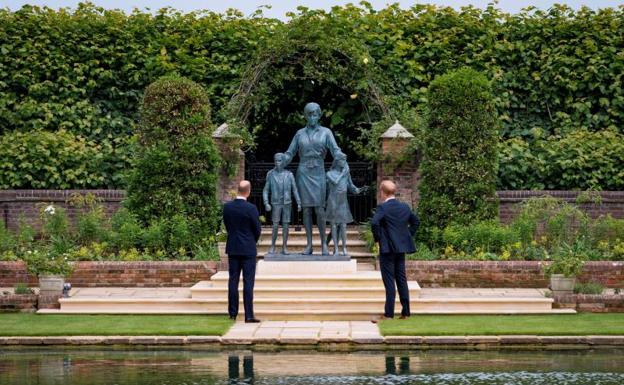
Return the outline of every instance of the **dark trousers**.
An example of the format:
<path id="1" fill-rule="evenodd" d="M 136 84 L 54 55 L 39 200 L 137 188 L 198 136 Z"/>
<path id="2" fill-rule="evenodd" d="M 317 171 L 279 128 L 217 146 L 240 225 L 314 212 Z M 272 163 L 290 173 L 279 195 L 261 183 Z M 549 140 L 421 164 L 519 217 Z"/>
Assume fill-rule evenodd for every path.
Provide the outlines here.
<path id="1" fill-rule="evenodd" d="M 245 320 L 254 318 L 253 305 L 253 290 L 255 281 L 256 261 L 256 256 L 236 256 L 230 255 L 228 259 L 229 265 L 228 296 L 228 312 L 230 317 L 237 317 L 239 308 L 239 294 L 238 289 L 241 272 L 243 276 L 243 298 L 245 314 Z"/>
<path id="2" fill-rule="evenodd" d="M 384 316 L 390 318 L 394 317 L 394 310 L 396 294 L 397 287 L 402 308 L 401 315 L 406 316 L 410 316 L 410 311 L 409 292 L 406 274 L 405 263 L 405 253 L 382 253 L 380 256 L 380 266 L 382 278 L 386 293 L 386 299 L 385 303 Z"/>

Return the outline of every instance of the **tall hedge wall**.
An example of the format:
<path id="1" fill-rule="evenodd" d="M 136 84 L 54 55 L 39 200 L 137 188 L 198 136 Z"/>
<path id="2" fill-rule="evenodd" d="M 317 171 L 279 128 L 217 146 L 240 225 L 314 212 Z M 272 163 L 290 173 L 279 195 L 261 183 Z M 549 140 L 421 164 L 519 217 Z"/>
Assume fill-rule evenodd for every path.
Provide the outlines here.
<path id="1" fill-rule="evenodd" d="M 497 216 L 496 187 L 498 127 L 499 126 L 490 84 L 483 74 L 469 68 L 463 68 L 435 78 L 429 87 L 427 111 L 427 126 L 425 130 L 421 175 L 419 212 L 423 219 L 423 230 L 427 231 L 433 228 L 443 229 L 452 222 L 464 224 L 493 218 Z"/>
<path id="2" fill-rule="evenodd" d="M 277 33 L 288 27 L 288 23 L 255 15 L 200 13 L 182 14 L 169 9 L 152 14 L 137 11 L 128 14 L 83 4 L 73 11 L 25 6 L 18 11 L 0 10 L 0 128 L 4 134 L 18 131 L 37 136 L 39 130 L 56 131 L 63 130 L 88 143 L 85 148 L 99 147 L 105 164 L 73 187 L 122 187 L 121 173 L 128 167 L 127 149 L 137 124 L 139 102 L 146 86 L 162 75 L 176 73 L 202 84 L 206 89 L 217 123 L 223 120 L 223 107 L 236 90 L 246 67 L 255 56 L 270 46 Z M 294 18 L 316 17 L 362 40 L 372 64 L 378 66 L 393 86 L 383 91 L 390 96 L 398 96 L 414 107 L 426 102 L 426 89 L 435 76 L 460 67 L 469 66 L 484 73 L 492 82 L 496 106 L 501 120 L 504 151 L 515 145 L 531 148 L 537 139 L 558 141 L 579 130 L 598 132 L 609 129 L 621 141 L 624 129 L 624 88 L 621 83 L 624 70 L 624 8 L 591 11 L 588 7 L 575 11 L 563 6 L 555 6 L 547 11 L 528 10 L 511 16 L 493 7 L 482 10 L 470 7 L 460 10 L 421 5 L 404 10 L 392 5 L 376 12 L 365 5 L 357 6 L 334 7 L 331 12 L 298 11 Z M 500 175 L 499 187 L 519 185 L 523 188 L 537 188 L 546 183 L 543 179 L 529 185 L 514 171 Z M 34 187 L 36 183 L 22 182 L 25 178 L 9 178 L 1 171 L 0 188 Z M 554 188 L 580 188 L 573 179 L 562 179 Z M 62 186 L 51 179 L 37 184 L 49 188 Z M 357 132 L 340 132 L 346 140 L 357 140 Z M 21 164 L 21 173 L 29 173 L 29 164 Z M 36 157 L 40 148 L 27 148 Z M 606 156 L 613 157 L 617 149 L 610 149 Z M 621 179 L 613 188 L 624 189 Z"/>

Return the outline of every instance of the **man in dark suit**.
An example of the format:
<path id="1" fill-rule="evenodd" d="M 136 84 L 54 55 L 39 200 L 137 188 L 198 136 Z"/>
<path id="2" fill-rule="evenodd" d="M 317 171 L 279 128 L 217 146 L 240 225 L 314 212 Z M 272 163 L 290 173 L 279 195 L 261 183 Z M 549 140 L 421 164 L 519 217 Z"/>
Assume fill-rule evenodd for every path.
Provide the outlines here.
<path id="1" fill-rule="evenodd" d="M 225 204 L 223 211 L 223 219 L 227 232 L 226 254 L 228 254 L 229 268 L 228 293 L 228 312 L 231 319 L 235 319 L 238 315 L 239 301 L 238 288 L 241 270 L 243 274 L 243 298 L 246 323 L 255 323 L 260 321 L 254 317 L 253 306 L 253 290 L 255 278 L 257 249 L 256 245 L 261 233 L 261 227 L 258 210 L 254 205 L 245 201 L 250 194 L 251 186 L 250 181 L 242 180 L 238 187 L 238 195 L 236 199 Z"/>
<path id="2" fill-rule="evenodd" d="M 375 240 L 379 245 L 379 256 L 381 273 L 386 293 L 384 314 L 381 319 L 393 318 L 396 294 L 395 283 L 398 290 L 400 300 L 402 307 L 401 320 L 410 316 L 409 292 L 405 266 L 405 253 L 415 253 L 415 245 L 413 239 L 420 221 L 407 204 L 398 201 L 395 197 L 396 186 L 392 181 L 386 180 L 380 184 L 380 193 L 383 203 L 377 207 L 375 214 L 371 222 L 372 231 Z M 376 323 L 377 319 L 372 321 Z"/>

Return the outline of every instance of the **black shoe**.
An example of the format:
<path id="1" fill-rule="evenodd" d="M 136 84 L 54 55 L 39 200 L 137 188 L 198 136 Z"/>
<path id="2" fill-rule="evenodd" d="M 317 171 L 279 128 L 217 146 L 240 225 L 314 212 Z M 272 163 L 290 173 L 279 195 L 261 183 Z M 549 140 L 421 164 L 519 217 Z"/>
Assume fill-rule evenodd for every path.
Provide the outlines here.
<path id="1" fill-rule="evenodd" d="M 236 320 L 237 316 L 229 316 L 229 319 L 232 320 Z"/>
<path id="2" fill-rule="evenodd" d="M 371 320 L 371 322 L 376 324 L 380 322 L 381 321 L 386 320 L 393 319 L 393 317 L 388 317 L 384 315 L 382 315 L 382 316 L 376 319 Z"/>
<path id="3" fill-rule="evenodd" d="M 251 319 L 245 319 L 245 323 L 259 323 L 262 322 L 258 319 L 254 318 L 249 318 Z"/>

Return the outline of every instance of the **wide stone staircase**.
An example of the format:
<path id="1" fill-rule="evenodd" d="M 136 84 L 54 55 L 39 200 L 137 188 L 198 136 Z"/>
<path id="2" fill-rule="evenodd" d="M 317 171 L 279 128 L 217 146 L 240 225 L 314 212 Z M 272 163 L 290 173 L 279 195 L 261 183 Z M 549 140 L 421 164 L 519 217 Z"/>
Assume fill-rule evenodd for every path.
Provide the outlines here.
<path id="1" fill-rule="evenodd" d="M 361 227 L 357 226 L 349 226 L 347 229 L 347 250 L 350 256 L 358 262 L 360 269 L 374 269 L 375 261 L 375 256 L 372 252 L 368 250 L 367 244 L 362 235 L 363 231 Z M 291 226 L 289 232 L 288 245 L 289 253 L 300 253 L 304 250 L 306 243 L 305 230 L 300 226 Z M 258 258 L 262 259 L 267 252 L 271 244 L 271 239 L 272 229 L 269 227 L 263 227 L 262 231 L 262 235 L 258 243 Z M 313 251 L 316 255 L 321 253 L 321 244 L 318 229 L 315 227 L 313 231 Z M 282 229 L 280 227 L 276 244 L 276 251 L 280 252 L 282 244 Z M 329 247 L 330 252 L 333 253 L 333 242 Z M 327 225 L 327 234 L 331 228 Z"/>
<path id="2" fill-rule="evenodd" d="M 265 320 L 366 320 L 382 315 L 385 298 L 385 293 L 380 272 L 375 269 L 375 257 L 367 249 L 357 228 L 348 228 L 348 250 L 352 256 L 351 261 L 263 261 L 263 257 L 270 245 L 270 228 L 265 228 L 259 244 L 259 255 L 254 292 L 254 308 L 256 317 Z M 39 311 L 49 313 L 161 314 L 223 314 L 227 312 L 228 271 L 219 271 L 207 281 L 202 281 L 189 288 L 79 288 L 72 290 L 72 297 L 60 299 L 61 310 Z M 575 312 L 568 309 L 552 309 L 553 300 L 544 296 L 543 290 L 535 289 L 485 289 L 421 288 L 416 281 L 409 281 L 411 310 L 413 314 L 542 314 Z M 304 231 L 292 229 L 289 241 L 290 253 L 301 252 L 306 244 Z M 315 252 L 320 254 L 320 243 L 315 233 Z M 243 318 L 242 292 L 239 317 Z M 396 312 L 400 312 L 399 300 L 397 295 Z M 281 246 L 281 236 L 277 244 Z"/>

